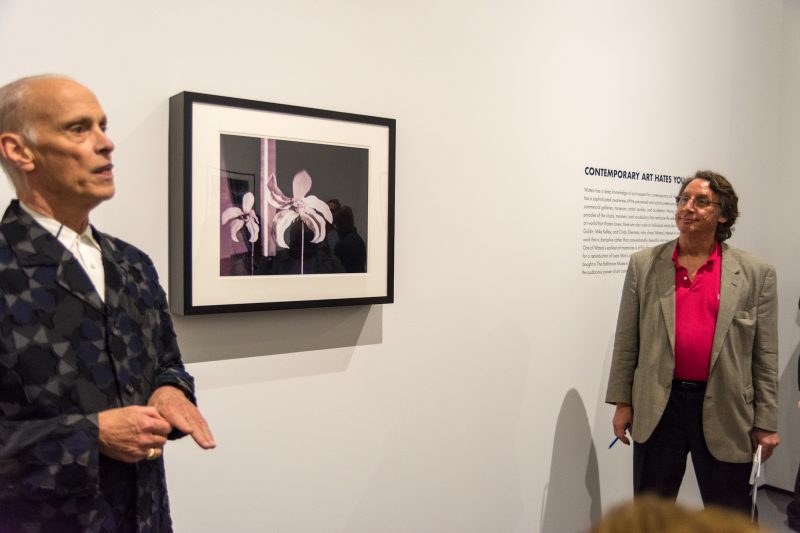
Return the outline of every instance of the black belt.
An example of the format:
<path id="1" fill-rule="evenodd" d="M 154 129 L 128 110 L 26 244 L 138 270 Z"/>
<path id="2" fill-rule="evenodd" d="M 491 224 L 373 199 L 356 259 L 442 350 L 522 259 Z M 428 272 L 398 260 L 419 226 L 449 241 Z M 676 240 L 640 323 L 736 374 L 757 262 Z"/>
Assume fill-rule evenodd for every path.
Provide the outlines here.
<path id="1" fill-rule="evenodd" d="M 704 381 L 684 380 L 675 378 L 672 382 L 673 384 L 673 388 L 682 390 L 691 391 L 704 391 L 706 387 L 707 383 Z"/>

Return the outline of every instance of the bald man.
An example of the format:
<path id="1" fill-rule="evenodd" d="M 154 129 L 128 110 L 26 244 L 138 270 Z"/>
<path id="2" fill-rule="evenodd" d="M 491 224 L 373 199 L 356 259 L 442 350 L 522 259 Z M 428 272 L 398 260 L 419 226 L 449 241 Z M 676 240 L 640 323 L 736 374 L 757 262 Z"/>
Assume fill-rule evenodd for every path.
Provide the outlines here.
<path id="1" fill-rule="evenodd" d="M 172 531 L 162 456 L 167 441 L 188 434 L 205 450 L 216 446 L 210 429 L 195 405 L 193 378 L 184 370 L 164 294 L 151 259 L 137 248 L 97 230 L 88 222 L 91 210 L 114 195 L 113 143 L 106 133 L 107 119 L 94 94 L 80 83 L 58 76 L 40 76 L 20 79 L 0 88 L 0 161 L 19 198 L 10 203 L 0 223 L 0 531 L 65 532 L 77 531 L 152 532 Z"/>

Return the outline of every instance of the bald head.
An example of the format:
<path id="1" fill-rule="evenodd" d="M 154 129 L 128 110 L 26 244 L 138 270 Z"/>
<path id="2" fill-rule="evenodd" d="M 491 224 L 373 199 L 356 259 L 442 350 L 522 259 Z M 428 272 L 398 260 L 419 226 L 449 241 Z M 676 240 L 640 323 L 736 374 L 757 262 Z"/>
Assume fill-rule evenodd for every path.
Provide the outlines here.
<path id="1" fill-rule="evenodd" d="M 16 81 L 0 89 L 0 161 L 11 179 L 20 200 L 41 213 L 51 215 L 68 212 L 78 215 L 70 218 L 87 219 L 89 211 L 101 202 L 113 196 L 114 190 L 111 156 L 114 146 L 106 133 L 106 116 L 95 95 L 83 85 L 62 76 L 37 76 Z"/>
<path id="2" fill-rule="evenodd" d="M 36 107 L 31 98 L 31 89 L 44 82 L 51 82 L 55 80 L 64 80 L 71 81 L 67 77 L 53 74 L 45 74 L 18 79 L 0 88 L 0 133 L 13 133 L 19 135 L 27 141 L 31 142 L 35 140 L 31 125 L 31 113 Z M 0 157 L 0 165 L 10 178 L 14 179 L 17 175 L 16 168 L 9 163 L 6 157 Z"/>
<path id="3" fill-rule="evenodd" d="M 22 78 L 12 82 L 0 88 L 0 132 L 8 132 L 29 135 L 31 131 L 26 131 L 27 118 L 31 108 L 28 97 L 30 88 L 42 82 L 57 80 L 70 80 L 63 76 L 49 74 Z"/>

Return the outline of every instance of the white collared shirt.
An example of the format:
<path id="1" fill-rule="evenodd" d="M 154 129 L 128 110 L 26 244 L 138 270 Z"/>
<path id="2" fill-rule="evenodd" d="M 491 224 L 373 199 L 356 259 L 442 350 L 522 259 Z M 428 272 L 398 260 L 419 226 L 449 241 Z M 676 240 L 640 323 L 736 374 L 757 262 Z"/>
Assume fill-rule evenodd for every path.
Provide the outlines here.
<path id="1" fill-rule="evenodd" d="M 86 229 L 80 234 L 52 218 L 35 211 L 20 201 L 20 206 L 38 223 L 56 237 L 66 249 L 70 251 L 86 273 L 103 302 L 105 297 L 105 277 L 100 246 L 92 235 L 91 225 L 87 225 Z"/>

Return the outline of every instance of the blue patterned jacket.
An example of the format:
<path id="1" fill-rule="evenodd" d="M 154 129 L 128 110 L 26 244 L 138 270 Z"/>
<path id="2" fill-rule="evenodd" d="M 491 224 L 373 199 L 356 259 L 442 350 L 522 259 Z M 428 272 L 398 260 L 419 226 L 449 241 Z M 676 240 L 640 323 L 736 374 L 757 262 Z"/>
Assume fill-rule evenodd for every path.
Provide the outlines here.
<path id="1" fill-rule="evenodd" d="M 78 262 L 61 243 L 23 211 L 15 199 L 7 209 L 0 225 L 0 531 L 61 532 L 131 531 L 160 532 L 171 530 L 163 460 L 122 463 L 99 453 L 97 412 L 118 406 L 145 405 L 154 389 L 165 384 L 179 387 L 194 401 L 193 379 L 183 367 L 164 293 L 151 260 L 135 247 L 92 229 L 102 251 L 106 285 L 105 304 Z"/>

